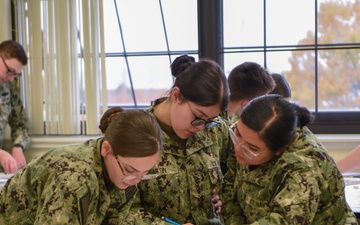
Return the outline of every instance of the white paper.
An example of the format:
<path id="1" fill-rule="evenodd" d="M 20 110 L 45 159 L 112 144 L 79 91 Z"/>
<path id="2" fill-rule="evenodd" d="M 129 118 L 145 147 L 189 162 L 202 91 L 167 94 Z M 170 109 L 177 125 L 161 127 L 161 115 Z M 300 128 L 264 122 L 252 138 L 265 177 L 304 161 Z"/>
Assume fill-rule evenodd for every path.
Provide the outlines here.
<path id="1" fill-rule="evenodd" d="M 349 205 L 353 211 L 353 212 L 360 213 L 360 178 L 344 178 L 346 186 L 345 187 L 345 194 L 346 200 Z"/>

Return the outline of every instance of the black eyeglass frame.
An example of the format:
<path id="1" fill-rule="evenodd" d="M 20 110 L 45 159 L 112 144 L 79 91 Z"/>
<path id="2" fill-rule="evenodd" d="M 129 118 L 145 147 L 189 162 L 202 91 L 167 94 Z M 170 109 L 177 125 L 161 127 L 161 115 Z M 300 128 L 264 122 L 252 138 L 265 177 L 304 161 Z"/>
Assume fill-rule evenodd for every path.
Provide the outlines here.
<path id="1" fill-rule="evenodd" d="M 197 126 L 204 125 L 205 123 L 205 128 L 208 129 L 212 128 L 221 122 L 218 121 L 220 120 L 207 120 L 197 117 L 193 110 L 192 109 L 189 103 L 189 101 L 187 101 L 188 107 L 189 105 L 190 110 L 194 116 L 194 120 L 193 120 L 189 123 L 193 126 Z"/>
<path id="2" fill-rule="evenodd" d="M 5 61 L 4 57 L 2 56 L 4 55 L 0 55 L 5 66 L 7 70 L 6 74 L 10 76 L 20 76 L 21 74 L 22 73 L 17 73 L 13 70 L 11 70 Z"/>

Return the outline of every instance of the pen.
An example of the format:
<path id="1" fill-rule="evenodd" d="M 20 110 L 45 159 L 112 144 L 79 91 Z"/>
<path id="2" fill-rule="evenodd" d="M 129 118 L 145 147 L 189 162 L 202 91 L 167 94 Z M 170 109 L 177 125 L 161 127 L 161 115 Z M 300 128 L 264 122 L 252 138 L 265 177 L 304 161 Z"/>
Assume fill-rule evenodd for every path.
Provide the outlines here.
<path id="1" fill-rule="evenodd" d="M 177 222 L 163 216 L 161 218 L 165 221 L 174 225 L 181 225 L 181 224 Z"/>

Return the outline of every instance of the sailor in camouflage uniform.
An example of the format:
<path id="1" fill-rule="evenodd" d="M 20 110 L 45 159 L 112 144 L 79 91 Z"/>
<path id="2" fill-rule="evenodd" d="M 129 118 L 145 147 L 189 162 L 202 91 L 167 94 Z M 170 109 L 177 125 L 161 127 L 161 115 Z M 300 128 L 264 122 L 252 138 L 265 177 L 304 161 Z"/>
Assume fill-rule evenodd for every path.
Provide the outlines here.
<path id="1" fill-rule="evenodd" d="M 229 88 L 230 92 L 230 99 L 228 107 L 226 113 L 222 113 L 222 116 L 226 119 L 230 121 L 230 124 L 236 122 L 238 117 L 241 113 L 243 109 L 247 104 L 251 100 L 256 97 L 267 94 L 272 91 L 275 87 L 275 82 L 272 77 L 265 68 L 258 64 L 254 62 L 245 62 L 233 68 L 229 74 L 228 79 Z"/>
<path id="2" fill-rule="evenodd" d="M 19 76 L 21 71 L 27 63 L 27 56 L 22 46 L 18 43 L 11 40 L 1 42 L 0 47 L 0 105 L 0 161 L 2 166 L 6 173 L 15 173 L 20 168 L 26 165 L 26 160 L 23 152 L 29 145 L 29 121 L 21 100 L 18 85 L 18 80 L 14 81 L 15 77 Z M 4 150 L 1 150 L 3 144 L 5 128 L 9 124 L 11 131 L 11 138 L 13 143 L 12 156 Z"/>
<path id="3" fill-rule="evenodd" d="M 228 102 L 228 90 L 226 78 L 221 69 L 216 63 L 210 60 L 201 60 L 195 63 L 193 57 L 184 55 L 175 59 L 171 67 L 172 74 L 177 77 L 168 97 L 157 99 L 147 111 L 157 119 L 163 131 L 164 150 L 157 168 L 160 176 L 155 179 L 140 182 L 138 186 L 141 194 L 141 202 L 138 207 L 133 208 L 133 213 L 127 218 L 127 222 L 122 224 L 168 224 L 161 220 L 162 216 L 168 217 L 182 224 L 189 223 L 200 225 L 205 224 L 221 224 L 216 214 L 212 200 L 212 190 L 220 191 L 222 180 L 222 174 L 220 166 L 221 157 L 230 142 L 228 134 L 228 128 L 225 122 L 217 117 L 226 107 Z"/>
<path id="4" fill-rule="evenodd" d="M 161 152 L 162 141 L 161 130 L 155 119 L 145 112 L 138 110 L 129 110 L 125 111 L 116 107 L 109 110 L 103 115 L 100 127 L 105 137 L 94 140 L 89 140 L 81 144 L 65 146 L 50 150 L 43 155 L 33 160 L 24 168 L 10 178 L 0 193 L 0 224 L 14 224 L 18 225 L 29 224 L 47 225 L 64 224 L 85 224 L 89 225 L 108 224 L 120 224 L 128 214 L 132 202 L 139 197 L 135 184 L 141 180 L 149 177 L 146 173 L 158 162 Z"/>
<path id="5" fill-rule="evenodd" d="M 238 119 L 244 107 L 254 98 L 263 95 L 267 94 L 272 91 L 275 87 L 275 83 L 272 77 L 267 70 L 257 63 L 253 62 L 245 62 L 240 64 L 233 68 L 229 74 L 228 79 L 229 88 L 230 92 L 230 98 L 229 105 L 227 110 L 221 113 L 221 117 L 225 119 L 228 123 L 228 127 L 235 123 Z M 230 147 L 228 155 L 228 159 L 226 161 L 227 165 L 222 165 L 222 169 L 225 175 L 224 178 L 224 183 L 230 185 L 224 185 L 224 189 L 229 188 L 229 192 L 231 192 L 233 188 L 232 185 L 234 182 L 234 176 L 232 176 L 235 172 L 237 166 L 237 162 L 234 153 L 234 149 Z M 229 170 L 233 170 L 229 174 L 229 175 L 225 173 Z"/>
<path id="6" fill-rule="evenodd" d="M 344 192 L 344 180 L 332 158 L 327 151 L 306 126 L 312 119 L 310 112 L 305 108 L 291 103 L 278 95 L 266 95 L 255 99 L 246 106 L 232 132 L 230 131 L 234 143 L 236 158 L 239 164 L 236 172 L 233 192 L 225 192 L 222 196 L 223 203 L 222 218 L 226 224 L 312 224 L 316 225 L 321 224 L 333 225 L 346 224 L 357 224 L 355 216 L 346 202 Z"/>

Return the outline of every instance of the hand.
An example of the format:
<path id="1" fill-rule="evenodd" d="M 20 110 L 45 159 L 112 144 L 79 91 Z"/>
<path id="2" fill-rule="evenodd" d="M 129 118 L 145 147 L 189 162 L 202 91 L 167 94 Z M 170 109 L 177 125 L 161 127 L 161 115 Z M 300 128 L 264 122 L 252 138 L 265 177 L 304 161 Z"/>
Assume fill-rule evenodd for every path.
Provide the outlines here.
<path id="1" fill-rule="evenodd" d="M 27 163 L 26 164 L 26 159 L 24 155 L 23 150 L 21 147 L 13 147 L 12 151 L 12 155 L 17 162 L 18 168 L 20 168 L 25 167 Z"/>
<path id="2" fill-rule="evenodd" d="M 9 174 L 13 174 L 17 172 L 19 168 L 18 169 L 18 164 L 16 160 L 12 156 L 11 154 L 4 150 L 0 149 L 0 161 L 1 165 L 3 168 L 5 172 L 5 173 Z"/>
<path id="3" fill-rule="evenodd" d="M 220 199 L 219 195 L 216 194 L 216 190 L 214 189 L 211 194 L 212 196 L 212 202 L 214 206 L 215 214 L 218 215 L 221 213 L 221 209 L 222 203 Z"/>

